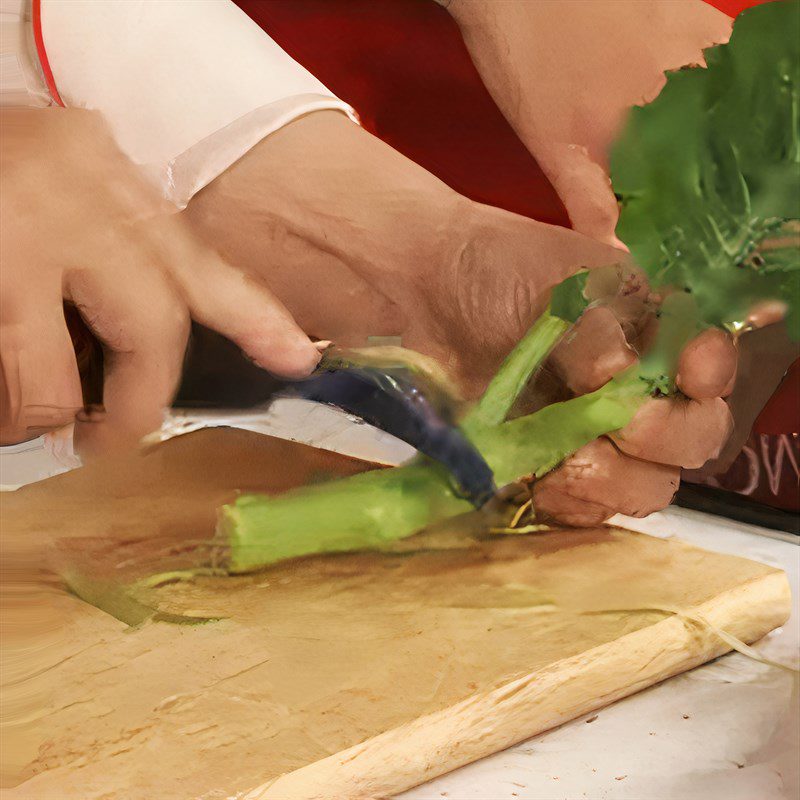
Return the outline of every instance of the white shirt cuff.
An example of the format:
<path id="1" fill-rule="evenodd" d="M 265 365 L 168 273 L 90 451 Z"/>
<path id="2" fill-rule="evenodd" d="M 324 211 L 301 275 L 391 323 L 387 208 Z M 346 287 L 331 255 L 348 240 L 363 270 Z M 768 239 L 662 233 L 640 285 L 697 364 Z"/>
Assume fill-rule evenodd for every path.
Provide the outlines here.
<path id="1" fill-rule="evenodd" d="M 59 93 L 66 105 L 98 110 L 105 116 L 122 150 L 136 163 L 143 165 L 165 195 L 182 208 L 194 195 L 266 136 L 300 116 L 322 109 L 338 109 L 357 121 L 355 112 L 280 48 L 264 31 L 228 0 L 42 0 L 42 24 L 46 50 Z"/>

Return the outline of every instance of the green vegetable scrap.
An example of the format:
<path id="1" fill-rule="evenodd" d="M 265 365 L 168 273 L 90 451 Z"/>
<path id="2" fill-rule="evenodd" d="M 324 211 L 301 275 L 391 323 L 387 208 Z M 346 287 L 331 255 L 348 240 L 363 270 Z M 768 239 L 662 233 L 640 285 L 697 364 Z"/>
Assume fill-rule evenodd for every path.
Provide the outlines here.
<path id="1" fill-rule="evenodd" d="M 137 627 L 148 622 L 164 622 L 183 625 L 196 625 L 219 621 L 219 618 L 206 617 L 164 612 L 139 600 L 134 596 L 133 587 L 113 579 L 103 579 L 76 571 L 72 571 L 63 576 L 68 590 L 78 598 L 112 616 L 131 627 Z M 143 581 L 141 585 L 146 585 L 148 581 Z"/>
<path id="2" fill-rule="evenodd" d="M 800 339 L 800 35 L 800 3 L 773 2 L 747 11 L 738 18 L 730 44 L 706 51 L 708 69 L 685 69 L 669 75 L 665 88 L 652 104 L 635 110 L 612 155 L 612 181 L 622 205 L 618 233 L 654 286 L 682 290 L 669 294 L 661 308 L 658 341 L 639 366 L 626 371 L 595 392 L 547 407 L 532 415 L 503 421 L 519 392 L 585 306 L 585 274 L 571 279 L 554 292 L 551 308 L 514 349 L 471 414 L 464 420 L 464 430 L 490 463 L 499 486 L 529 475 L 543 476 L 576 450 L 602 435 L 625 426 L 648 396 L 673 392 L 675 364 L 682 345 L 704 325 L 723 325 L 737 331 L 756 300 L 779 299 L 787 304 L 789 330 Z M 371 472 L 271 497 L 245 495 L 220 510 L 219 534 L 226 547 L 229 572 L 246 572 L 284 559 L 317 553 L 374 548 L 410 535 L 433 522 L 471 510 L 468 503 L 455 495 L 446 476 L 438 466 L 424 459 L 406 467 Z"/>

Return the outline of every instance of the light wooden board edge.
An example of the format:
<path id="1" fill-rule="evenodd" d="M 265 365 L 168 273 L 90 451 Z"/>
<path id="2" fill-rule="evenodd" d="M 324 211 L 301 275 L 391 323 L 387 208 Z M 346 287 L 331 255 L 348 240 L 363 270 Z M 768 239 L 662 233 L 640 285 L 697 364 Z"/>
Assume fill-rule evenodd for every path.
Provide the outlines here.
<path id="1" fill-rule="evenodd" d="M 681 610 L 685 616 L 669 616 L 659 622 L 608 643 L 550 665 L 490 691 L 473 695 L 450 707 L 425 716 L 254 788 L 241 800 L 377 800 L 390 797 L 467 764 L 497 752 L 729 652 L 731 648 L 713 630 L 685 618 L 698 616 L 747 643 L 755 641 L 788 620 L 792 598 L 786 573 L 776 570 L 725 592 L 704 603 Z"/>

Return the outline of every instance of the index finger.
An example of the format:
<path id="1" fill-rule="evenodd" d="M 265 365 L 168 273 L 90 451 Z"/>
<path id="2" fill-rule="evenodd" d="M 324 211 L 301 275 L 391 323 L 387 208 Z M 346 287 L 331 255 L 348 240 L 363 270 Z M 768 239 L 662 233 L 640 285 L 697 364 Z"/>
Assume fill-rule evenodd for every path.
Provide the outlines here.
<path id="1" fill-rule="evenodd" d="M 76 427 L 76 440 L 82 454 L 91 454 L 135 445 L 141 437 L 160 427 L 164 411 L 170 404 L 180 377 L 189 328 L 188 312 L 169 282 L 158 269 L 140 264 L 123 272 L 124 279 L 114 270 L 91 270 L 71 277 L 69 289 L 78 310 L 103 344 L 104 360 L 103 414 L 93 413 L 79 415 Z"/>

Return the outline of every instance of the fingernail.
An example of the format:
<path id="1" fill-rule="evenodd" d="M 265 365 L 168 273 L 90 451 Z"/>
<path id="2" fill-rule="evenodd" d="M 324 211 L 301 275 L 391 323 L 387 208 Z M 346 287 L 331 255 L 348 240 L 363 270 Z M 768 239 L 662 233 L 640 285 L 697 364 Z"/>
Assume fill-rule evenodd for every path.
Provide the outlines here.
<path id="1" fill-rule="evenodd" d="M 252 359 L 256 365 L 281 377 L 291 379 L 299 379 L 307 377 L 316 367 L 321 360 L 322 356 L 319 349 L 307 339 L 298 339 L 287 343 L 269 354 L 269 359 Z"/>
<path id="2" fill-rule="evenodd" d="M 752 308 L 745 321 L 750 326 L 754 328 L 761 328 L 779 322 L 786 316 L 788 309 L 787 303 L 777 300 L 772 301 L 764 301 L 759 303 Z"/>
<path id="3" fill-rule="evenodd" d="M 328 340 L 320 340 L 313 343 L 315 348 L 321 353 L 332 346 L 332 341 Z"/>

